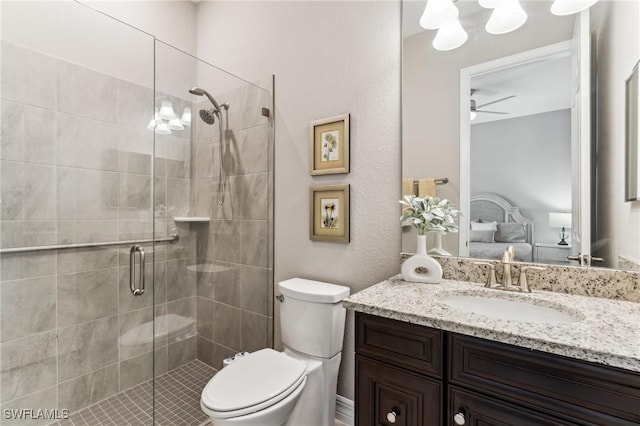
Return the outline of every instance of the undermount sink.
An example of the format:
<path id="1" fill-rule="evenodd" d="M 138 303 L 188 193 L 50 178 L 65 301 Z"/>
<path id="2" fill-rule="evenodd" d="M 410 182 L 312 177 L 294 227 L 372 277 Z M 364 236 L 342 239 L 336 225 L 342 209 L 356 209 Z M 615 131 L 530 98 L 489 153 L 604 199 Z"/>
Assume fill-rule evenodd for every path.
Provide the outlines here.
<path id="1" fill-rule="evenodd" d="M 495 297 L 490 297 L 475 295 L 448 295 L 439 299 L 445 304 L 455 309 L 475 314 L 483 315 L 495 319 L 536 323 L 541 323 L 556 324 L 577 322 L 582 320 L 579 314 L 574 314 L 570 313 L 571 309 L 562 307 L 557 308 L 535 305 L 531 302 Z"/>

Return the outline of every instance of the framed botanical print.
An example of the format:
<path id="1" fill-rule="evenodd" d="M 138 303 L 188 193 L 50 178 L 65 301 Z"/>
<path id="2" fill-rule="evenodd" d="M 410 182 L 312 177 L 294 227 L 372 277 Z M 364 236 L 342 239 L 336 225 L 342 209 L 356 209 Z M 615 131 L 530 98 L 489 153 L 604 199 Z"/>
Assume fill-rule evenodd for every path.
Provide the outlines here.
<path id="1" fill-rule="evenodd" d="M 334 185 L 332 186 L 316 186 L 310 188 L 310 240 L 323 241 L 342 243 L 349 243 L 350 239 L 349 228 L 349 185 Z"/>
<path id="2" fill-rule="evenodd" d="M 350 169 L 349 156 L 350 149 L 349 137 L 350 133 L 349 114 L 345 114 L 324 119 L 314 121 L 310 123 L 310 167 L 311 165 L 310 174 L 315 175 L 338 174 L 349 173 Z"/>

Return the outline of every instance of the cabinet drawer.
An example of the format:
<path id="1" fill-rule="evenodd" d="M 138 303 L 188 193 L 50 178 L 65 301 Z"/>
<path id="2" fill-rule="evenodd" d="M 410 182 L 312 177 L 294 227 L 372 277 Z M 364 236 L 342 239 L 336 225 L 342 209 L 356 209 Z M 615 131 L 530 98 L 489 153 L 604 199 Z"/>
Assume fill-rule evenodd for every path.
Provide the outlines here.
<path id="1" fill-rule="evenodd" d="M 527 426 L 531 425 L 540 426 L 575 426 L 579 423 L 562 420 L 503 401 L 473 392 L 450 386 L 449 391 L 449 407 L 447 415 L 449 425 L 456 425 L 454 418 L 455 414 L 462 415 L 466 425 L 498 426 Z"/>
<path id="2" fill-rule="evenodd" d="M 442 331 L 422 326 L 361 313 L 356 313 L 356 353 L 387 362 L 391 364 L 436 377 L 442 378 L 442 359 L 443 335 Z"/>
<path id="3" fill-rule="evenodd" d="M 510 400 L 519 400 L 524 405 L 542 412 L 554 415 L 561 413 L 569 418 L 580 419 L 582 424 L 605 425 L 640 425 L 640 374 L 577 360 L 489 341 L 454 334 L 450 334 L 449 341 L 451 353 L 450 382 L 501 396 Z"/>
<path id="4" fill-rule="evenodd" d="M 356 426 L 442 426 L 442 382 L 419 376 L 401 369 L 397 369 L 361 356 L 356 356 Z"/>

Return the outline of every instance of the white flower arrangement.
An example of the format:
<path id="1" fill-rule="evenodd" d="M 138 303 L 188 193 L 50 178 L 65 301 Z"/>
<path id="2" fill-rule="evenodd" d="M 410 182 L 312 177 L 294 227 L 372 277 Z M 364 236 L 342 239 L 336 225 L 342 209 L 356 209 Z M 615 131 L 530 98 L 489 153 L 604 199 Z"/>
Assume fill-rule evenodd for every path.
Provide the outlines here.
<path id="1" fill-rule="evenodd" d="M 450 201 L 446 199 L 441 200 L 437 197 L 417 197 L 413 195 L 403 196 L 405 198 L 399 202 L 405 207 L 400 218 L 402 225 L 412 225 L 417 228 L 419 235 L 425 235 L 428 231 L 458 232 L 458 226 L 454 220 L 461 215 L 460 211 L 453 209 Z"/>

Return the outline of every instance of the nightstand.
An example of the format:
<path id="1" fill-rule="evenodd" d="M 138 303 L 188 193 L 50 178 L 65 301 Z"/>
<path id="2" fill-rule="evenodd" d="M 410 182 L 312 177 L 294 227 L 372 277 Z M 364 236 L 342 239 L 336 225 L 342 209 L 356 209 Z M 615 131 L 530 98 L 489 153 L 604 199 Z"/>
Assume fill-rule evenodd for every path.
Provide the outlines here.
<path id="1" fill-rule="evenodd" d="M 559 245 L 556 243 L 535 243 L 534 261 L 546 263 L 565 264 L 570 264 L 570 262 L 567 258 L 571 253 L 571 245 Z"/>

